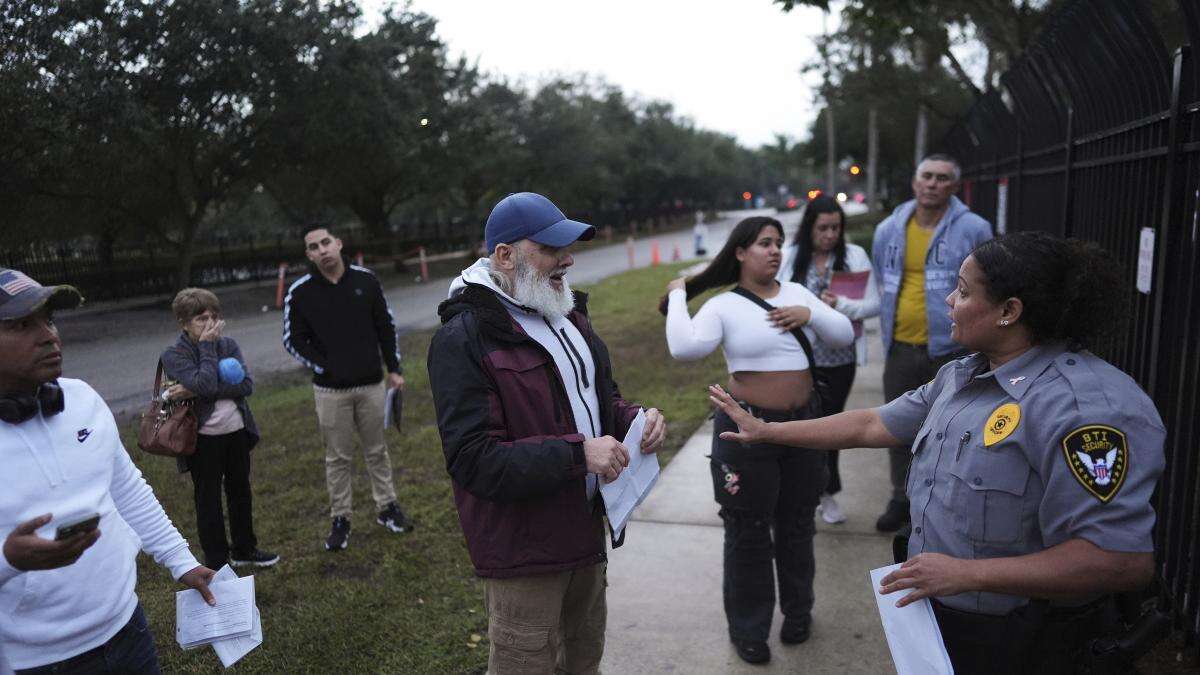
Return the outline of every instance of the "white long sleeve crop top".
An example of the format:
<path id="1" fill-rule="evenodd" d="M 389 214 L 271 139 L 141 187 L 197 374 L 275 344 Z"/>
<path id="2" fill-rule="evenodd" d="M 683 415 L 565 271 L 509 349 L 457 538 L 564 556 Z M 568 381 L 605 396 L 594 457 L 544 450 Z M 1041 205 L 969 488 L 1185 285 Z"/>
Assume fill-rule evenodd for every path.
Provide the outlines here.
<path id="1" fill-rule="evenodd" d="M 720 294 L 708 300 L 693 317 L 689 316 L 684 289 L 670 291 L 666 324 L 667 343 L 672 357 L 681 360 L 696 360 L 709 354 L 722 345 L 729 373 L 745 371 L 771 372 L 804 370 L 811 367 L 802 348 L 790 331 L 775 328 L 767 319 L 767 312 L 750 300 L 730 292 Z M 854 341 L 854 333 L 850 320 L 821 301 L 801 284 L 782 281 L 779 294 L 764 300 L 776 307 L 799 305 L 809 307 L 812 313 L 810 322 L 802 328 L 811 341 L 818 338 L 831 347 L 845 347 Z"/>

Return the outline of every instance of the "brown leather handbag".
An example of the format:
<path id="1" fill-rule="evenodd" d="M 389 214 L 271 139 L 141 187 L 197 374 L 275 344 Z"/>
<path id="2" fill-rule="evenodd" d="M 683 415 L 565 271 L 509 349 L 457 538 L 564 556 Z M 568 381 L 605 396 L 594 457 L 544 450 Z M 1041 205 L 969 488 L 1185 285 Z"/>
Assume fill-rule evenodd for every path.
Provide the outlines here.
<path id="1" fill-rule="evenodd" d="M 192 401 L 163 401 L 160 394 L 163 371 L 163 363 L 159 360 L 148 409 L 141 416 L 137 444 L 146 453 L 171 457 L 185 457 L 194 454 L 197 440 L 198 422 L 193 410 Z"/>

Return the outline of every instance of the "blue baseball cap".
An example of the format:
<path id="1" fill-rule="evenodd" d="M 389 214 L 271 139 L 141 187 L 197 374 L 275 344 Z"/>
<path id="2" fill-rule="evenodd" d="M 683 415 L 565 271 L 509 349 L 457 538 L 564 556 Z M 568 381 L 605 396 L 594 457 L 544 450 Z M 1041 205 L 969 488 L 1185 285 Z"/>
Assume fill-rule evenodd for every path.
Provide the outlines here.
<path id="1" fill-rule="evenodd" d="M 492 254 L 499 243 L 512 243 L 525 238 L 541 244 L 558 248 L 567 246 L 578 240 L 591 240 L 595 235 L 596 227 L 568 219 L 547 197 L 531 192 L 522 192 L 508 195 L 494 207 L 485 224 L 485 240 L 488 252 Z"/>
<path id="2" fill-rule="evenodd" d="M 16 270 L 0 268 L 0 320 L 19 319 L 30 315 L 45 307 L 55 310 L 64 309 L 72 309 L 79 306 L 84 301 L 78 290 L 72 286 L 62 285 L 47 287 L 43 286 L 23 273 Z"/>

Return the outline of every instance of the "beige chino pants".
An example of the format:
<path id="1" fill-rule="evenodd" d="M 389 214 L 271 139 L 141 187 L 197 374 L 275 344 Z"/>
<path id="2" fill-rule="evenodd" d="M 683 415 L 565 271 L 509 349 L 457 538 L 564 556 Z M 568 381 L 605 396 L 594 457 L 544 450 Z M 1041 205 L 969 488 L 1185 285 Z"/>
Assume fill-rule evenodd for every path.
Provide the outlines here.
<path id="1" fill-rule="evenodd" d="M 489 675 L 566 674 L 598 674 L 604 648 L 606 621 L 606 562 L 570 571 L 504 579 L 484 579 L 485 603 L 488 612 L 490 649 L 488 669 Z"/>
<path id="2" fill-rule="evenodd" d="M 384 407 L 386 391 L 384 382 L 347 389 L 331 389 L 313 386 L 317 417 L 325 448 L 326 479 L 331 503 L 331 517 L 350 517 L 352 510 L 352 462 L 356 432 L 362 444 L 366 467 L 376 507 L 379 511 L 396 500 L 392 468 L 384 436 Z"/>

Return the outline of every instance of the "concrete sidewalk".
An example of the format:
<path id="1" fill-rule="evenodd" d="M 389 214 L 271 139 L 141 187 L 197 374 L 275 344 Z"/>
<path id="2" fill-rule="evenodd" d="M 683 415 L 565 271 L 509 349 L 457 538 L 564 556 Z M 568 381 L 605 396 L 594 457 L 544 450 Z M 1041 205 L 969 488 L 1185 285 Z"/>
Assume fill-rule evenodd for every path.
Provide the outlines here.
<path id="1" fill-rule="evenodd" d="M 764 667 L 741 662 L 729 640 L 721 598 L 723 532 L 713 497 L 707 456 L 711 445 L 711 422 L 698 429 L 665 470 L 653 492 L 633 516 L 625 545 L 610 553 L 607 640 L 602 670 L 609 673 L 753 673 L 765 670 L 816 673 L 894 673 L 869 580 L 869 569 L 891 564 L 891 536 L 875 532 L 874 522 L 886 504 L 890 491 L 886 450 L 844 450 L 839 463 L 844 490 L 837 497 L 849 520 L 830 526 L 817 517 L 815 603 L 812 638 L 799 646 L 783 645 L 777 637 L 782 618 L 777 608 L 770 641 L 772 661 Z M 848 403 L 848 409 L 882 405 L 882 355 L 876 320 L 868 321 L 869 365 L 859 369 Z"/>

